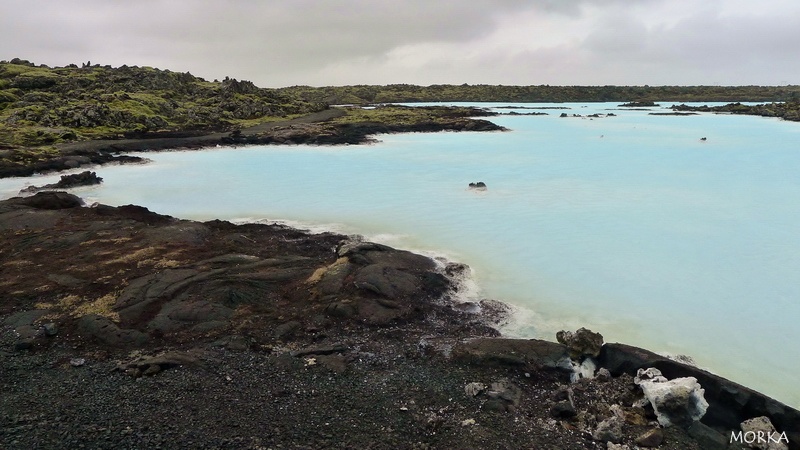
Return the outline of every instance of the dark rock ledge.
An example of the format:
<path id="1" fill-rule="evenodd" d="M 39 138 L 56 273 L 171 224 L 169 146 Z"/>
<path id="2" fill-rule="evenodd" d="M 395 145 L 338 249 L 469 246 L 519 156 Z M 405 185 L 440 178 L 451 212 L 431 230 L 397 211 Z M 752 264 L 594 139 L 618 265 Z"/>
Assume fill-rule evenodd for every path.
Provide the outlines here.
<path id="1" fill-rule="evenodd" d="M 105 139 L 70 143 L 58 146 L 58 156 L 19 164 L 0 164 L 0 178 L 29 176 L 34 174 L 67 170 L 82 167 L 115 163 L 121 164 L 140 163 L 145 162 L 143 158 L 124 154 L 131 152 L 146 152 L 179 149 L 201 149 L 219 146 L 238 145 L 302 144 L 315 145 L 346 145 L 372 143 L 376 134 L 409 132 L 472 131 L 501 131 L 506 129 L 487 120 L 463 117 L 463 112 L 455 112 L 437 121 L 421 121 L 405 124 L 370 122 L 334 123 L 329 121 L 345 114 L 341 109 L 332 108 L 298 118 L 276 122 L 269 122 L 242 130 L 202 134 L 192 133 L 156 133 L 139 136 L 130 135 L 122 139 Z"/>
<path id="2" fill-rule="evenodd" d="M 749 389 L 703 371 L 630 346 L 603 343 L 600 335 L 587 330 L 559 333 L 559 342 L 501 338 L 493 325 L 503 320 L 504 309 L 500 303 L 457 304 L 448 299 L 456 285 L 453 278 L 469 269 L 457 263 L 444 267 L 420 255 L 335 234 L 310 234 L 283 226 L 182 221 L 134 205 L 81 207 L 81 199 L 60 191 L 0 201 L 0 447 L 6 448 L 428 448 L 631 448 L 696 449 L 729 448 L 731 432 L 745 419 L 764 416 L 798 448 L 798 412 Z M 633 378 L 641 368 L 659 369 L 666 379 L 694 376 L 705 391 L 708 409 L 700 421 L 689 420 L 663 428 Z M 672 396 L 670 414 L 681 412 Z M 580 377 L 596 370 L 597 377 Z"/>

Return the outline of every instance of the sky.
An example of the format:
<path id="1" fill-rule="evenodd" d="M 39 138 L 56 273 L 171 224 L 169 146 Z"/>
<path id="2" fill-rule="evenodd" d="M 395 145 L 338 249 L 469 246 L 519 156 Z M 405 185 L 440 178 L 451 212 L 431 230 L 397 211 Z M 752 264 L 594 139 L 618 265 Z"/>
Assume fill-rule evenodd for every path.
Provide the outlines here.
<path id="1" fill-rule="evenodd" d="M 249 80 L 262 87 L 386 84 L 625 85 L 800 85 L 800 1 L 792 0 L 285 0 L 4 0 L 0 1 L 0 61 L 17 57 L 50 66 L 87 63 L 116 66 L 127 65 L 148 66 L 201 76 L 209 80 L 227 77 Z"/>

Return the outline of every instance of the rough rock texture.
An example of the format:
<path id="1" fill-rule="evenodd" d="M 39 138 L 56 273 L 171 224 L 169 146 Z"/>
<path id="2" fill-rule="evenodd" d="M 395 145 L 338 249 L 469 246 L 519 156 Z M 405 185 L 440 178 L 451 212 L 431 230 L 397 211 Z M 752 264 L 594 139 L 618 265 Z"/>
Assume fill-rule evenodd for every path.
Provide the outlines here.
<path id="1" fill-rule="evenodd" d="M 603 344 L 603 337 L 600 333 L 596 333 L 585 328 L 581 328 L 575 332 L 565 331 L 559 331 L 556 336 L 558 342 L 564 344 L 569 350 L 571 359 L 580 359 L 587 356 L 595 358 L 599 356 L 601 348 Z"/>
<path id="2" fill-rule="evenodd" d="M 746 435 L 755 436 L 748 439 L 744 437 L 746 443 L 752 442 L 751 447 L 763 450 L 785 450 L 789 448 L 785 438 L 775 428 L 767 417 L 763 416 L 745 420 L 741 425 L 741 431 Z"/>
<path id="3" fill-rule="evenodd" d="M 641 368 L 653 367 L 657 369 L 667 378 L 694 377 L 704 390 L 704 397 L 709 406 L 702 420 L 705 425 L 731 430 L 737 429 L 742 421 L 753 417 L 764 416 L 768 417 L 778 430 L 786 432 L 791 443 L 790 448 L 800 448 L 800 411 L 786 405 L 751 389 L 698 368 L 672 360 L 644 349 L 617 343 L 605 343 L 598 359 L 601 367 L 605 367 L 615 376 L 625 373 L 633 375 Z"/>
<path id="4" fill-rule="evenodd" d="M 564 362 L 567 356 L 566 349 L 563 345 L 540 340 L 509 339 L 503 338 L 476 338 L 457 344 L 453 350 L 453 359 L 478 365 L 495 366 L 505 366 L 561 368 L 565 368 Z"/>
<path id="5" fill-rule="evenodd" d="M 642 388 L 646 398 L 652 406 L 659 423 L 663 426 L 679 426 L 687 428 L 704 415 L 709 406 L 703 397 L 703 390 L 693 377 L 683 377 L 670 380 L 658 379 L 643 380 L 637 384 Z"/>
<path id="6" fill-rule="evenodd" d="M 67 175 L 62 175 L 60 180 L 56 183 L 46 185 L 38 187 L 36 186 L 30 186 L 22 190 L 21 192 L 36 192 L 46 190 L 68 189 L 81 186 L 87 186 L 99 184 L 102 182 L 102 178 L 97 176 L 96 172 L 85 171 L 80 173 Z"/>
<path id="7" fill-rule="evenodd" d="M 622 430 L 613 438 L 632 449 L 636 439 L 653 426 L 651 412 L 629 407 L 642 398 L 629 375 L 569 382 L 568 353 L 565 345 L 537 340 L 499 339 L 485 317 L 469 311 L 505 311 L 493 307 L 463 308 L 448 302 L 445 294 L 455 287 L 441 267 L 425 257 L 332 234 L 310 234 L 279 226 L 182 221 L 135 206 L 78 208 L 79 199 L 66 194 L 48 193 L 0 203 L 0 448 L 486 448 L 605 448 L 607 443 L 591 439 L 599 424 L 613 417 Z M 663 449 L 700 449 L 706 436 L 674 427 L 664 430 Z"/>
<path id="8" fill-rule="evenodd" d="M 651 448 L 658 447 L 663 443 L 664 439 L 664 434 L 662 429 L 658 428 L 653 428 L 643 433 L 638 437 L 637 437 L 635 442 L 638 446 Z"/>

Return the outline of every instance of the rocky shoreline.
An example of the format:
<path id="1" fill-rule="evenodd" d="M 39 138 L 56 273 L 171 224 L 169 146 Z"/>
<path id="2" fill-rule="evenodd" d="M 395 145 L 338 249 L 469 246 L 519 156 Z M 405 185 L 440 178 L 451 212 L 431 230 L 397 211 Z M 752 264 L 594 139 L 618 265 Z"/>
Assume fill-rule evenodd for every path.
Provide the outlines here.
<path id="1" fill-rule="evenodd" d="M 721 377 L 631 346 L 601 342 L 603 337 L 585 330 L 559 335 L 559 342 L 503 338 L 495 327 L 507 312 L 501 303 L 462 304 L 452 300 L 457 277 L 470 269 L 462 265 L 442 263 L 408 252 L 331 233 L 312 234 L 279 225 L 236 225 L 223 221 L 193 222 L 160 215 L 137 205 L 81 207 L 81 199 L 63 192 L 44 192 L 0 202 L 0 299 L 0 447 L 9 448 L 611 448 L 655 447 L 669 449 L 747 448 L 729 441 L 744 420 L 766 417 L 793 449 L 800 443 L 800 412 Z M 690 376 L 698 382 L 708 406 L 699 421 L 691 419 L 696 403 L 671 394 L 667 403 L 646 399 L 644 386 L 660 380 L 647 378 L 640 369 L 657 369 L 670 383 Z M 668 415 L 677 426 L 662 425 Z"/>
<path id="2" fill-rule="evenodd" d="M 689 106 L 685 104 L 674 105 L 670 106 L 673 111 L 686 114 L 694 112 L 706 112 L 751 115 L 778 118 L 789 121 L 800 121 L 800 102 L 796 101 L 788 101 L 780 103 L 768 103 L 756 105 L 745 105 L 738 102 L 724 105 L 710 107 L 706 105 L 702 106 Z"/>
<path id="3" fill-rule="evenodd" d="M 410 123 L 387 123 L 371 121 L 361 122 L 330 122 L 347 114 L 343 108 L 331 108 L 294 119 L 269 122 L 239 130 L 208 133 L 182 132 L 130 134 L 126 137 L 117 139 L 100 139 L 56 145 L 56 156 L 12 164 L 0 163 L 0 178 L 29 176 L 38 173 L 45 173 L 113 163 L 141 163 L 144 159 L 124 154 L 130 152 L 144 152 L 174 149 L 200 149 L 220 146 L 261 145 L 279 144 L 284 145 L 351 145 L 372 142 L 376 134 L 408 132 L 473 131 L 501 131 L 505 129 L 487 120 L 464 116 L 464 108 L 448 112 L 448 108 L 431 107 L 439 112 L 439 116 L 428 120 L 423 116 Z M 477 108 L 473 108 L 468 111 L 475 115 L 486 114 Z M 426 108 L 416 108 L 421 111 Z"/>

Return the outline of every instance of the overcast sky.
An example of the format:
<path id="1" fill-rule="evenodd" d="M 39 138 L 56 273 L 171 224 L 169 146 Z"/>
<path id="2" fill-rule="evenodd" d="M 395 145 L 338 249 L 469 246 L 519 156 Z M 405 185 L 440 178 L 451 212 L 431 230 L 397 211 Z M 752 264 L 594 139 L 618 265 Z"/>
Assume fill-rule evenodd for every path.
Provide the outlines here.
<path id="1" fill-rule="evenodd" d="M 791 0 L 254 0 L 1 0 L 0 5 L 0 59 L 20 58 L 51 66 L 90 61 L 94 64 L 150 66 L 198 75 L 210 79 L 229 77 L 251 80 L 263 88 L 304 84 L 319 86 L 328 85 L 405 83 L 415 84 L 622 85 L 775 85 L 800 84 L 800 0 Z"/>

